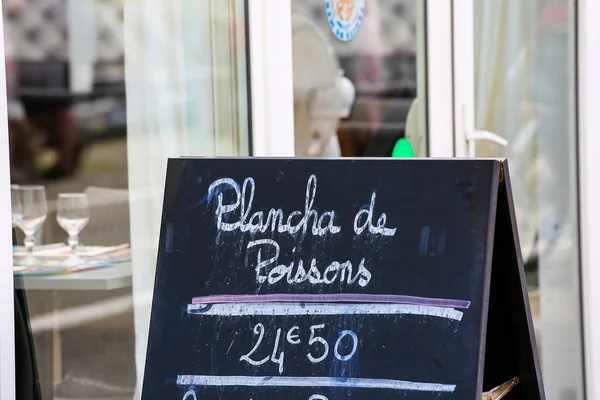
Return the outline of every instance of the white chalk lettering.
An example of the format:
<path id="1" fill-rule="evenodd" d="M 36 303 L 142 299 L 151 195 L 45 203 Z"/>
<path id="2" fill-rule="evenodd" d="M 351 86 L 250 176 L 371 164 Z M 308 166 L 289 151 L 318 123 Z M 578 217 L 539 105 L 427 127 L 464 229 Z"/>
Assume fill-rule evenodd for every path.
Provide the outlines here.
<path id="1" fill-rule="evenodd" d="M 240 361 L 245 361 L 252 365 L 258 366 L 263 364 L 269 360 L 269 356 L 268 356 L 261 360 L 257 361 L 251 359 L 250 357 L 258 348 L 263 339 L 265 331 L 264 325 L 262 323 L 258 323 L 254 328 L 254 335 L 259 334 L 259 337 L 255 345 L 251 350 L 251 351 L 244 355 L 240 356 Z"/>
<path id="2" fill-rule="evenodd" d="M 361 209 L 356 215 L 354 221 L 354 230 L 357 235 L 362 234 L 364 230 L 368 228 L 368 231 L 372 234 L 378 234 L 384 236 L 394 236 L 396 232 L 396 228 L 389 228 L 385 227 L 387 219 L 387 215 L 383 212 L 377 220 L 377 225 L 373 226 L 373 217 L 376 198 L 376 192 L 372 192 L 370 205 L 368 209 Z"/>
<path id="3" fill-rule="evenodd" d="M 307 344 L 312 345 L 318 343 L 322 344 L 323 348 L 323 354 L 318 357 L 313 356 L 310 352 L 307 354 L 307 358 L 313 363 L 318 363 L 324 360 L 327 356 L 329 352 L 329 345 L 325 339 L 319 336 L 315 336 L 315 330 L 325 328 L 325 324 L 321 324 L 317 325 L 313 325 L 309 328 L 310 330 L 310 337 Z"/>
<path id="4" fill-rule="evenodd" d="M 328 285 L 332 284 L 337 281 L 351 285 L 356 283 L 363 288 L 370 282 L 372 275 L 370 271 L 365 267 L 365 258 L 362 257 L 355 272 L 351 261 L 346 261 L 342 263 L 338 261 L 333 261 L 329 263 L 322 273 L 317 264 L 317 258 L 312 258 L 310 262 L 310 267 L 308 271 L 304 268 L 304 261 L 300 260 L 286 264 L 279 264 L 280 250 L 280 246 L 275 240 L 269 239 L 251 240 L 246 247 L 248 252 L 256 247 L 256 263 L 254 266 L 256 273 L 256 283 L 266 283 L 273 285 L 283 280 L 290 284 L 299 284 L 307 281 L 313 285 L 323 284 Z M 249 255 L 248 260 L 253 259 Z"/>
<path id="5" fill-rule="evenodd" d="M 197 398 L 196 394 L 194 390 L 188 390 L 184 395 L 183 399 L 181 400 L 187 400 L 188 398 L 192 398 L 193 400 L 197 400 Z"/>
<path id="6" fill-rule="evenodd" d="M 281 333 L 281 328 L 278 328 L 277 330 L 275 342 L 273 349 L 273 351 L 271 357 L 271 361 L 274 363 L 279 365 L 279 369 L 278 370 L 280 374 L 282 373 L 284 369 L 283 365 L 284 357 L 284 351 L 281 351 L 279 358 L 275 358 L 276 354 L 278 347 L 279 349 L 279 344 Z"/>
<path id="7" fill-rule="evenodd" d="M 217 198 L 217 206 L 216 210 L 217 220 L 217 229 L 224 231 L 233 231 L 239 228 L 241 222 L 231 223 L 223 222 L 223 217 L 224 215 L 233 211 L 239 207 L 241 202 L 240 189 L 236 182 L 230 178 L 224 178 L 214 181 L 208 188 L 209 200 L 216 190 L 222 186 L 226 186 L 227 189 L 235 191 L 235 202 L 230 204 L 224 204 L 224 195 L 223 191 L 219 192 Z"/>
<path id="8" fill-rule="evenodd" d="M 274 341 L 271 341 L 272 335 L 265 335 L 265 328 L 263 323 L 257 323 L 253 330 L 255 335 L 259 333 L 259 337 L 253 348 L 246 354 L 241 357 L 239 361 L 245 361 L 254 366 L 259 366 L 269 361 L 278 366 L 279 375 L 283 373 L 285 369 L 284 365 L 285 359 L 285 347 L 289 348 L 290 345 L 301 348 L 300 346 L 304 341 L 300 339 L 301 334 L 305 339 L 308 333 L 305 329 L 301 331 L 300 326 L 293 326 L 285 334 L 281 327 L 273 326 L 275 332 Z M 328 335 L 321 336 L 321 332 L 327 331 L 328 327 L 326 324 L 319 324 L 308 327 L 310 333 L 307 342 L 307 347 L 303 348 L 307 358 L 311 363 L 316 364 L 324 361 L 330 354 L 330 344 L 323 336 L 327 337 Z M 334 357 L 343 362 L 350 361 L 357 351 L 359 342 L 358 335 L 351 330 L 342 330 L 339 334 L 338 338 L 333 347 L 334 351 Z M 260 345 L 266 347 L 261 353 L 271 348 L 272 343 L 272 348 L 270 355 L 261 360 L 254 360 L 249 357 L 258 350 Z M 342 355 L 339 348 L 345 348 L 342 344 L 342 340 L 348 336 L 352 339 L 351 350 L 346 354 Z M 284 340 L 281 338 L 286 338 L 288 343 Z"/>
<path id="9" fill-rule="evenodd" d="M 336 358 L 341 361 L 346 361 L 350 359 L 355 353 L 357 349 L 358 343 L 358 339 L 357 334 L 350 330 L 343 330 L 340 334 L 335 344 L 334 349 L 334 353 Z M 353 344 L 352 350 L 346 355 L 340 355 L 339 349 L 342 339 L 347 336 L 349 336 L 352 338 Z"/>
<path id="10" fill-rule="evenodd" d="M 287 340 L 290 344 L 300 344 L 301 342 L 297 333 L 294 333 L 294 331 L 299 331 L 299 326 L 294 326 L 288 331 L 286 336 Z"/>
<path id="11" fill-rule="evenodd" d="M 341 227 L 335 223 L 336 213 L 332 210 L 326 210 L 321 214 L 312 208 L 315 202 L 317 187 L 317 179 L 315 175 L 311 175 L 308 180 L 305 195 L 305 206 L 303 211 L 297 210 L 291 212 L 286 219 L 283 210 L 272 208 L 266 212 L 261 210 L 252 213 L 252 207 L 256 190 L 255 180 L 249 177 L 244 180 L 241 190 L 237 182 L 230 178 L 222 178 L 215 181 L 208 187 L 209 201 L 215 199 L 216 190 L 220 190 L 216 197 L 217 206 L 215 212 L 217 219 L 217 229 L 223 231 L 236 231 L 255 233 L 275 232 L 282 233 L 286 232 L 293 235 L 301 232 L 304 236 L 308 232 L 316 236 L 324 236 L 328 234 L 336 234 L 341 231 Z M 225 204 L 224 195 L 225 191 L 232 191 L 234 195 L 234 201 Z M 230 221 L 237 218 L 235 222 Z"/>
<path id="12" fill-rule="evenodd" d="M 338 262 L 332 262 L 325 270 L 324 274 L 323 275 L 323 281 L 328 284 L 329 284 L 333 283 L 336 279 L 340 268 L 340 263 Z M 329 274 L 333 272 L 334 274 L 333 276 L 329 278 Z"/>
<path id="13" fill-rule="evenodd" d="M 274 240 L 268 239 L 259 239 L 261 240 L 250 241 L 247 246 L 247 250 L 248 250 L 256 246 L 267 245 L 272 246 L 275 250 L 275 255 L 268 259 L 264 260 L 262 257 L 262 249 L 260 248 L 258 249 L 257 258 L 257 263 L 255 269 L 256 273 L 256 277 L 257 283 L 263 283 L 268 277 L 261 275 L 261 271 L 267 266 L 277 261 L 280 253 L 280 248 L 278 244 Z"/>

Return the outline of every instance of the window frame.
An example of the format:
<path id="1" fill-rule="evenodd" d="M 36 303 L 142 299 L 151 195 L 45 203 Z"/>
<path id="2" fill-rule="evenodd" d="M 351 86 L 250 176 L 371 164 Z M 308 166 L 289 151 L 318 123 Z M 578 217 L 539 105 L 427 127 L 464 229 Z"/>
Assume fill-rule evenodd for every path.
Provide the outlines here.
<path id="1" fill-rule="evenodd" d="M 248 0 L 248 29 L 249 51 L 251 119 L 251 156 L 294 156 L 294 121 L 293 98 L 292 41 L 291 14 L 291 0 Z"/>
<path id="2" fill-rule="evenodd" d="M 12 266 L 12 229 L 10 187 L 10 162 L 7 101 L 6 78 L 6 60 L 3 39 L 0 43 L 0 54 L 2 54 L 2 61 L 0 65 L 0 177 L 0 227 L 4 227 L 0 231 L 0 265 Z M 0 268 L 0 318 L 0 399 L 15 399 L 15 372 L 16 368 L 15 361 L 14 308 L 14 285 L 12 268 Z M 3 10 L 0 8 L 0 32 L 4 32 L 3 21 Z"/>
<path id="3" fill-rule="evenodd" d="M 600 397 L 600 315 L 597 310 L 600 309 L 600 293 L 597 289 L 600 285 L 600 271 L 597 267 L 600 263 L 600 248 L 595 242 L 600 236 L 600 189 L 597 182 L 597 172 L 600 163 L 595 150 L 600 148 L 600 114 L 595 110 L 600 101 L 600 57 L 597 51 L 597 39 L 600 35 L 600 27 L 595 16 L 600 15 L 600 3 L 594 0 L 577 0 L 576 5 L 577 31 L 576 57 L 577 67 L 577 107 L 579 194 L 579 210 L 581 285 L 581 299 L 583 310 L 583 332 L 585 387 L 586 398 L 593 399 Z"/>

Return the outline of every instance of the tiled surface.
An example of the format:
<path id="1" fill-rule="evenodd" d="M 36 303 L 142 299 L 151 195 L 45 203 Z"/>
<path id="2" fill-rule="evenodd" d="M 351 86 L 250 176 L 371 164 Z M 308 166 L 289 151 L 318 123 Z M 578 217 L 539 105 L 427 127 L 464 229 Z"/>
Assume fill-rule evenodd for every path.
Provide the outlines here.
<path id="1" fill-rule="evenodd" d="M 18 59 L 27 61 L 52 60 L 66 60 L 68 53 L 69 32 L 66 17 L 66 0 L 28 0 L 27 5 L 18 12 L 7 15 L 5 19 L 5 30 L 10 33 Z M 112 62 L 123 59 L 124 55 L 123 34 L 123 0 L 105 0 L 103 1 L 94 1 L 95 20 L 97 25 L 97 62 Z"/>

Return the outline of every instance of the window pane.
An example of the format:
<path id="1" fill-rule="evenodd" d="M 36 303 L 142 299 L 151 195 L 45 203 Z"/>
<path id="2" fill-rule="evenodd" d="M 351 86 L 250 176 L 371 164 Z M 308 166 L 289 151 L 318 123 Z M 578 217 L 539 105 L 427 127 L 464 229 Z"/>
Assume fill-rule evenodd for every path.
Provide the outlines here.
<path id="1" fill-rule="evenodd" d="M 390 157 L 397 143 L 396 153 L 403 156 L 411 155 L 427 156 L 427 139 L 425 122 L 425 51 L 424 2 L 417 0 L 378 0 L 354 1 L 292 0 L 295 134 L 297 156 Z M 336 21 L 341 23 L 342 29 L 334 28 Z"/>
<path id="2" fill-rule="evenodd" d="M 546 392 L 549 399 L 583 399 L 583 374 L 581 312 L 579 281 L 577 185 L 575 43 L 575 2 L 564 0 L 508 0 L 502 2 L 474 0 L 476 97 L 476 128 L 491 131 L 506 138 L 509 144 L 508 149 L 501 149 L 493 144 L 478 146 L 477 156 L 508 156 L 518 225 Z"/>
<path id="3" fill-rule="evenodd" d="M 11 180 L 16 186 L 13 211 L 22 209 L 20 216 L 13 212 L 17 245 L 15 271 L 17 325 L 17 376 L 24 376 L 24 371 L 37 371 L 43 398 L 132 398 L 143 370 L 167 157 L 198 155 L 249 155 L 248 76 L 246 38 L 246 5 L 244 0 L 3 0 L 10 123 Z M 29 263 L 24 246 L 23 230 L 36 221 L 44 221 L 35 232 L 34 262 Z M 73 259 L 67 243 L 74 245 L 77 237 L 79 259 Z M 40 197 L 33 184 L 44 187 L 46 211 Z M 83 195 L 58 196 L 69 192 Z"/>

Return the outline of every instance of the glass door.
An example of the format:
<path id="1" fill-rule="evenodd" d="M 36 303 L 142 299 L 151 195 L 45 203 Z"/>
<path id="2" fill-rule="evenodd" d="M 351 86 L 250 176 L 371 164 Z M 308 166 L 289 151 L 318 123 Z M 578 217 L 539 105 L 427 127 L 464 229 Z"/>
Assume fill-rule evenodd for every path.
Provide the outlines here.
<path id="1" fill-rule="evenodd" d="M 294 155 L 316 157 L 410 157 L 449 156 L 452 142 L 451 32 L 451 16 L 449 2 L 435 3 L 435 11 L 426 0 L 290 0 L 291 38 L 293 81 Z"/>
<path id="2" fill-rule="evenodd" d="M 261 0 L 6 0 L 2 2 L 4 40 L 5 80 L 4 65 L 0 70 L 0 121 L 4 121 L 0 143 L 0 212 L 2 270 L 0 274 L 0 397 L 9 399 L 16 398 L 70 399 L 81 398 L 138 398 L 144 367 L 167 158 L 186 156 L 245 156 L 253 153 L 252 131 L 266 127 L 285 129 L 285 120 L 273 122 L 279 115 L 273 105 L 286 104 L 284 100 L 266 102 L 264 71 L 273 53 L 266 38 L 268 10 Z M 14 236 L 10 238 L 11 207 Z M 256 93 L 252 81 L 257 76 Z"/>
<path id="3" fill-rule="evenodd" d="M 578 153 L 576 56 L 576 2 L 563 0 L 513 0 L 500 2 L 468 1 L 455 2 L 454 16 L 455 146 L 455 155 L 470 157 L 508 157 L 519 233 L 546 392 L 549 399 L 584 399 L 583 383 L 582 306 L 580 298 L 580 258 L 578 191 Z"/>

